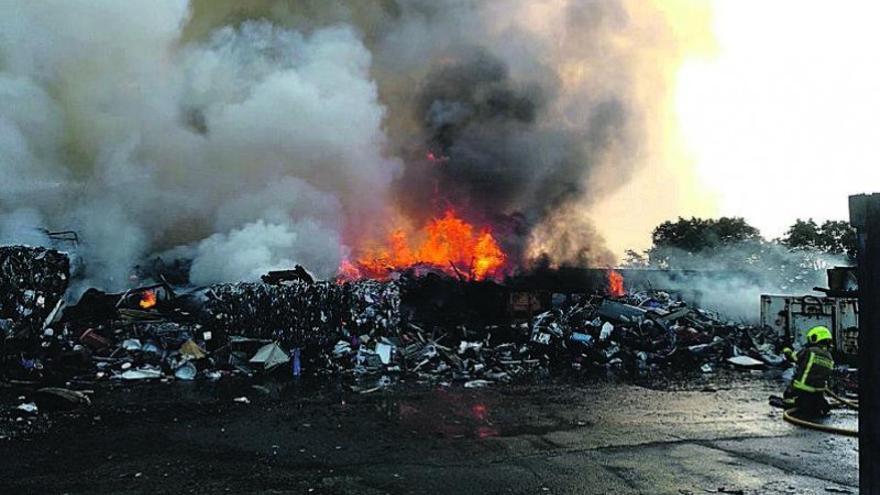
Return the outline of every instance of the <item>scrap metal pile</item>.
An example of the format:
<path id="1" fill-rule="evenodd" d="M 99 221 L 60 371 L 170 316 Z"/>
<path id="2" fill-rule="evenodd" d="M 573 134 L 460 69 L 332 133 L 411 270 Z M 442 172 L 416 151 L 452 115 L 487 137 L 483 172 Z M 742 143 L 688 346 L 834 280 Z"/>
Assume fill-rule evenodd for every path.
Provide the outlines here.
<path id="1" fill-rule="evenodd" d="M 222 335 L 233 335 L 277 341 L 288 347 L 324 347 L 340 334 L 386 334 L 400 325 L 398 285 L 367 280 L 344 284 L 328 282 L 305 282 L 300 280 L 284 284 L 247 283 L 214 285 L 203 291 L 204 297 L 201 320 L 204 326 Z"/>
<path id="2" fill-rule="evenodd" d="M 466 387 L 477 387 L 527 376 L 543 375 L 568 370 L 585 373 L 610 371 L 633 376 L 676 370 L 698 370 L 704 373 L 714 372 L 719 366 L 750 368 L 783 365 L 783 359 L 776 353 L 778 341 L 772 332 L 748 326 L 727 323 L 716 314 L 692 308 L 662 292 L 644 292 L 613 299 L 603 295 L 580 295 L 561 302 L 554 308 L 536 315 L 526 321 L 476 327 L 461 324 L 454 327 L 429 326 L 425 323 L 406 322 L 392 335 L 367 334 L 340 340 L 334 348 L 333 357 L 338 371 L 359 376 L 379 376 L 377 387 L 394 380 L 394 376 L 414 376 L 425 381 L 462 381 Z"/>
<path id="3" fill-rule="evenodd" d="M 49 316 L 63 297 L 67 289 L 70 276 L 70 265 L 68 257 L 64 254 L 54 250 L 21 246 L 0 246 L 0 336 L 4 341 L 18 337 L 23 338 L 27 336 L 28 330 L 40 326 Z"/>
<path id="4" fill-rule="evenodd" d="M 233 374 L 332 375 L 355 378 L 361 390 L 373 390 L 403 378 L 420 381 L 455 382 L 471 387 L 567 371 L 584 373 L 611 371 L 634 375 L 674 370 L 714 371 L 718 366 L 774 366 L 782 364 L 776 335 L 766 330 L 728 323 L 714 313 L 690 307 L 664 292 L 639 292 L 613 298 L 599 293 L 551 294 L 527 316 L 510 311 L 512 290 L 492 282 L 468 282 L 431 275 L 420 277 L 403 274 L 391 281 L 321 282 L 301 279 L 263 283 L 222 284 L 185 292 L 164 282 L 111 295 L 92 289 L 62 311 L 51 311 L 66 289 L 66 258 L 57 252 L 36 249 L 0 258 L 4 296 L 1 315 L 12 322 L 6 325 L 30 336 L 33 346 L 5 351 L 4 375 L 42 383 L 105 380 L 171 380 L 216 379 Z"/>

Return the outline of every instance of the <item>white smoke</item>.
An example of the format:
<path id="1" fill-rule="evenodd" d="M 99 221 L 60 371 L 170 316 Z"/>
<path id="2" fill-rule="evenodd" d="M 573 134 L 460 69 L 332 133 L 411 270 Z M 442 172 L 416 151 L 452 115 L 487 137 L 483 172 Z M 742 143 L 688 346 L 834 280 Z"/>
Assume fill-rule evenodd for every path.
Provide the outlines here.
<path id="1" fill-rule="evenodd" d="M 0 240 L 7 242 L 41 241 L 40 235 L 24 236 L 36 227 L 80 232 L 80 251 L 90 282 L 112 290 L 127 285 L 131 267 L 146 255 L 182 245 L 194 253 L 193 282 L 252 279 L 266 270 L 301 263 L 323 278 L 332 275 L 345 253 L 343 230 L 381 212 L 399 164 L 386 156 L 382 123 L 385 112 L 370 74 L 371 56 L 354 28 L 344 25 L 326 26 L 306 34 L 258 20 L 215 29 L 204 41 L 184 43 L 181 34 L 190 14 L 186 1 L 82 2 L 57 1 L 23 2 L 0 1 L 0 178 Z"/>
<path id="2" fill-rule="evenodd" d="M 760 320 L 760 298 L 763 294 L 800 296 L 805 295 L 823 296 L 821 292 L 812 291 L 814 287 L 827 288 L 827 269 L 837 266 L 848 266 L 848 260 L 843 256 L 825 253 L 814 250 L 792 250 L 774 242 L 763 241 L 759 243 L 742 243 L 722 246 L 715 249 L 692 253 L 672 248 L 664 248 L 663 253 L 675 261 L 657 268 L 671 268 L 668 272 L 658 271 L 652 272 L 648 280 L 653 288 L 669 291 L 700 307 L 717 312 L 733 321 L 755 324 Z"/>

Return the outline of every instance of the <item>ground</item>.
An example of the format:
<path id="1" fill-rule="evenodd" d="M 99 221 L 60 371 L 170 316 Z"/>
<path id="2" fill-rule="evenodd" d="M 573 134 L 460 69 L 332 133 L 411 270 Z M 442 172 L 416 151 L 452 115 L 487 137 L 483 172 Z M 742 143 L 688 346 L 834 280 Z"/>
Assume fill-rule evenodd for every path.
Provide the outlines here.
<path id="1" fill-rule="evenodd" d="M 780 412 L 767 406 L 767 396 L 779 392 L 779 382 L 765 377 L 745 376 L 706 378 L 682 385 L 642 386 L 604 380 L 585 383 L 557 380 L 471 389 L 455 386 L 403 384 L 391 390 L 359 395 L 338 384 L 317 389 L 293 382 L 260 384 L 238 381 L 107 385 L 95 390 L 92 405 L 72 412 L 48 412 L 27 421 L 16 421 L 9 408 L 17 404 L 19 389 L 0 390 L 6 415 L 0 434 L 0 493 L 144 493 L 487 494 L 687 494 L 691 493 L 796 494 L 858 493 L 857 440 L 797 428 L 782 421 Z M 836 411 L 836 422 L 852 427 L 856 418 L 851 413 Z M 236 397 L 247 397 L 250 403 L 235 402 Z"/>

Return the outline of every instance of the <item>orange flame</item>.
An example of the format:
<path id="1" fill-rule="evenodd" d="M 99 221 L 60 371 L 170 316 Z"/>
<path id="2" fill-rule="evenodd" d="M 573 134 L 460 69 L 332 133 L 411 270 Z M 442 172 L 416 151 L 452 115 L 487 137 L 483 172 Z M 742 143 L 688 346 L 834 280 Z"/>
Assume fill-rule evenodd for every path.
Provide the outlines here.
<path id="1" fill-rule="evenodd" d="M 621 297 L 626 294 L 624 284 L 624 279 L 623 275 L 619 272 L 612 269 L 608 271 L 608 294 L 614 297 Z"/>
<path id="2" fill-rule="evenodd" d="M 157 296 L 155 291 L 151 290 L 143 291 L 141 298 L 139 302 L 139 307 L 143 309 L 149 309 L 155 306 L 157 302 Z"/>
<path id="3" fill-rule="evenodd" d="M 342 282 L 356 280 L 363 278 L 363 276 L 360 269 L 347 259 L 343 259 L 337 272 L 337 279 Z"/>
<path id="4" fill-rule="evenodd" d="M 473 226 L 460 218 L 451 209 L 446 211 L 443 217 L 433 219 L 418 233 L 412 234 L 403 229 L 395 229 L 389 236 L 384 246 L 364 250 L 354 263 L 347 260 L 342 263 L 339 270 L 340 278 L 349 280 L 360 278 L 385 278 L 390 271 L 406 268 L 418 264 L 429 265 L 452 274 L 459 274 L 475 280 L 479 280 L 498 275 L 505 264 L 506 256 L 497 243 L 490 230 L 486 229 L 476 232 Z"/>

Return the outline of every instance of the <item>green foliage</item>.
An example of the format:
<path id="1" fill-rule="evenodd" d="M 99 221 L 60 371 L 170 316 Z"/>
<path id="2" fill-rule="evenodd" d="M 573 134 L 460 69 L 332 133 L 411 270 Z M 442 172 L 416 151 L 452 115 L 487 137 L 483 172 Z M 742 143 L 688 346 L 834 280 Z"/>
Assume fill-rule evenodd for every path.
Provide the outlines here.
<path id="1" fill-rule="evenodd" d="M 810 249 L 832 254 L 846 255 L 851 259 L 855 259 L 857 242 L 855 229 L 846 221 L 827 221 L 819 226 L 813 219 L 803 220 L 799 219 L 789 229 L 780 241 L 781 244 L 792 249 Z"/>
<path id="2" fill-rule="evenodd" d="M 760 232 L 754 227 L 745 222 L 744 218 L 732 217 L 723 217 L 716 219 L 702 219 L 693 217 L 689 219 L 680 218 L 675 222 L 667 221 L 655 228 L 652 235 L 653 245 L 656 247 L 681 249 L 687 252 L 694 253 L 720 246 L 743 242 L 753 242 L 761 240 Z"/>
<path id="3" fill-rule="evenodd" d="M 742 264 L 752 262 L 759 257 L 765 243 L 758 230 L 740 218 L 723 217 L 716 219 L 701 219 L 696 217 L 689 219 L 679 218 L 676 222 L 667 221 L 656 227 L 652 233 L 653 247 L 646 252 L 648 260 L 647 265 L 664 268 L 680 268 L 693 269 L 706 268 L 706 259 L 711 257 L 714 266 L 710 269 L 732 269 Z"/>

